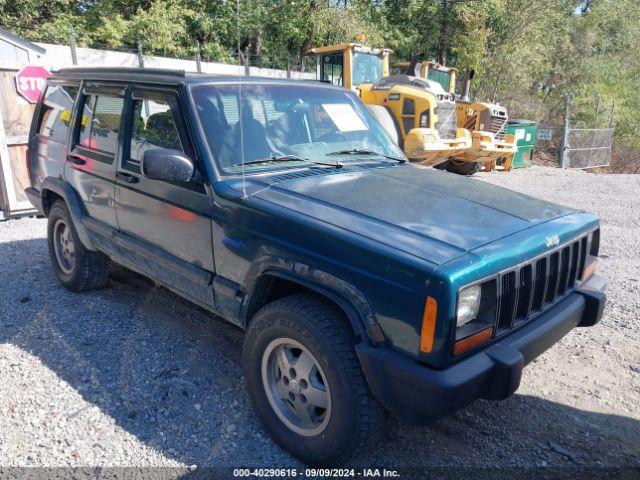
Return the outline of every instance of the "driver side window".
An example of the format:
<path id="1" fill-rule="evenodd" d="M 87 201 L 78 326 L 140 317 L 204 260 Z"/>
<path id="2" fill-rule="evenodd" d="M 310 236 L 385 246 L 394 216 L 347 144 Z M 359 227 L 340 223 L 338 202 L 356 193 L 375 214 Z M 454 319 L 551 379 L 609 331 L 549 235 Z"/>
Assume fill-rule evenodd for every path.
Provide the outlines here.
<path id="1" fill-rule="evenodd" d="M 184 151 L 179 135 L 175 120 L 171 99 L 171 94 L 150 94 L 134 93 L 133 100 L 133 118 L 129 157 L 126 166 L 139 170 L 139 165 L 145 150 L 164 148 Z"/>

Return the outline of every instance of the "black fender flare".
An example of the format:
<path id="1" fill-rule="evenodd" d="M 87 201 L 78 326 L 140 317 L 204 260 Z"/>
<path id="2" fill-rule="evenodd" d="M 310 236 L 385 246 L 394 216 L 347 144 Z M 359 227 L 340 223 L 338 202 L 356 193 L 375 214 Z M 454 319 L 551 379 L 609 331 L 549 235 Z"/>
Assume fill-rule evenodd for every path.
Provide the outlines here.
<path id="1" fill-rule="evenodd" d="M 78 194 L 69 183 L 62 179 L 54 177 L 46 177 L 42 183 L 41 194 L 43 198 L 43 208 L 48 208 L 44 199 L 47 191 L 53 192 L 61 197 L 65 202 L 68 210 L 71 216 L 72 221 L 81 243 L 88 249 L 94 251 L 96 250 L 88 234 L 84 221 L 86 214 L 82 202 Z"/>
<path id="2" fill-rule="evenodd" d="M 351 284 L 329 273 L 311 267 L 302 263 L 289 261 L 287 270 L 276 267 L 268 267 L 262 270 L 255 276 L 248 293 L 246 300 L 242 305 L 240 315 L 243 323 L 246 327 L 250 321 L 248 317 L 249 309 L 259 284 L 259 279 L 270 276 L 296 283 L 325 297 L 337 304 L 345 313 L 355 333 L 367 344 L 372 345 L 384 343 L 384 336 L 371 306 L 363 293 Z"/>

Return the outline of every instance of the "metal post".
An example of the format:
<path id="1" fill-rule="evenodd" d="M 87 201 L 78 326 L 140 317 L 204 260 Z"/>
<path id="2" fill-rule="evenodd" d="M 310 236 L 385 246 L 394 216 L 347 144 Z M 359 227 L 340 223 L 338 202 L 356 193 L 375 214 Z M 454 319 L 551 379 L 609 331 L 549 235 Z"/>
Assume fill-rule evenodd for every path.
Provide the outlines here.
<path id="1" fill-rule="evenodd" d="M 201 57 L 200 44 L 199 40 L 196 40 L 196 62 L 197 72 L 200 73 L 202 72 L 201 65 Z"/>
<path id="2" fill-rule="evenodd" d="M 239 0 L 236 0 L 236 13 L 237 41 L 237 47 L 238 65 L 241 66 L 242 64 L 242 53 L 241 49 L 240 30 L 240 5 Z"/>
<path id="3" fill-rule="evenodd" d="M 609 165 L 611 163 L 611 159 L 613 143 L 613 135 L 614 131 L 613 122 L 615 116 L 615 112 L 616 108 L 615 101 L 613 101 L 612 106 L 610 118 L 608 123 L 609 131 L 609 144 L 608 159 L 607 164 Z"/>
<path id="4" fill-rule="evenodd" d="M 75 33 L 73 27 L 70 27 L 70 44 L 71 54 L 72 64 L 77 67 L 77 47 Z"/>
<path id="5" fill-rule="evenodd" d="M 140 68 L 144 68 L 144 63 L 142 45 L 141 39 L 139 33 L 137 36 L 137 51 L 139 66 Z"/>
<path id="6" fill-rule="evenodd" d="M 140 68 L 144 68 L 144 63 L 142 46 L 142 42 L 139 33 L 136 37 L 137 41 L 137 50 L 139 65 Z M 145 115 L 147 118 L 150 116 L 150 112 L 149 103 L 147 100 L 144 100 L 143 103 Z"/>
<path id="7" fill-rule="evenodd" d="M 570 94 L 566 93 L 565 98 L 564 128 L 560 161 L 561 168 L 567 168 L 568 158 L 569 142 L 570 122 L 569 118 L 570 112 L 570 103 L 571 99 Z"/>
<path id="8" fill-rule="evenodd" d="M 287 78 L 290 79 L 291 77 L 291 58 L 289 52 L 287 55 Z"/>
<path id="9" fill-rule="evenodd" d="M 249 53 L 249 48 L 245 46 L 244 53 L 245 75 L 248 76 L 250 76 L 250 72 Z"/>
<path id="10" fill-rule="evenodd" d="M 594 152 L 594 147 L 596 136 L 596 131 L 598 124 L 598 120 L 600 105 L 600 98 L 598 95 L 596 98 L 596 102 L 593 127 L 591 138 L 590 147 L 588 161 L 588 165 L 591 165 L 593 150 Z"/>
<path id="11" fill-rule="evenodd" d="M 608 123 L 608 128 L 612 128 L 615 115 L 615 110 L 616 108 L 615 101 L 612 102 L 612 107 L 609 120 Z"/>

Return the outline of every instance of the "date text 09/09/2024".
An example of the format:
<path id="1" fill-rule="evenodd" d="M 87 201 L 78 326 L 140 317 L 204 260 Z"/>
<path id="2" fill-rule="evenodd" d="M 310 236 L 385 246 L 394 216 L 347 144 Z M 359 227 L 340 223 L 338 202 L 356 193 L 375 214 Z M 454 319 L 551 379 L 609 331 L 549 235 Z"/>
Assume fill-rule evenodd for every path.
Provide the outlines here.
<path id="1" fill-rule="evenodd" d="M 402 476 L 397 470 L 382 468 L 363 468 L 359 469 L 347 468 L 307 468 L 303 470 L 292 468 L 257 468 L 253 469 L 247 468 L 238 468 L 233 470 L 233 476 L 237 477 L 290 478 L 355 478 L 359 477 L 366 478 L 398 478 Z"/>

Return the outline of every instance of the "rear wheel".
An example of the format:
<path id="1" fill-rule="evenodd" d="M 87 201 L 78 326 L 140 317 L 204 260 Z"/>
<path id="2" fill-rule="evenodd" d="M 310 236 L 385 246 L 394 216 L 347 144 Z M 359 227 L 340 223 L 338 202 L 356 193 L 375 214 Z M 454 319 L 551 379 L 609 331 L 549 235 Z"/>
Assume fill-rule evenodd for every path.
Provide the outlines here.
<path id="1" fill-rule="evenodd" d="M 102 287 L 106 281 L 108 272 L 109 260 L 104 254 L 86 249 L 79 239 L 68 210 L 64 202 L 59 200 L 54 203 L 49 212 L 48 219 L 48 243 L 51 260 L 57 277 L 66 288 L 75 292 L 85 291 Z"/>
<path id="2" fill-rule="evenodd" d="M 293 295 L 267 305 L 255 315 L 246 334 L 244 348 L 244 365 L 247 384 L 252 402 L 265 427 L 277 443 L 305 463 L 315 465 L 336 465 L 346 461 L 365 444 L 370 441 L 383 419 L 383 410 L 370 393 L 353 348 L 356 338 L 342 311 L 319 298 L 307 295 Z"/>

